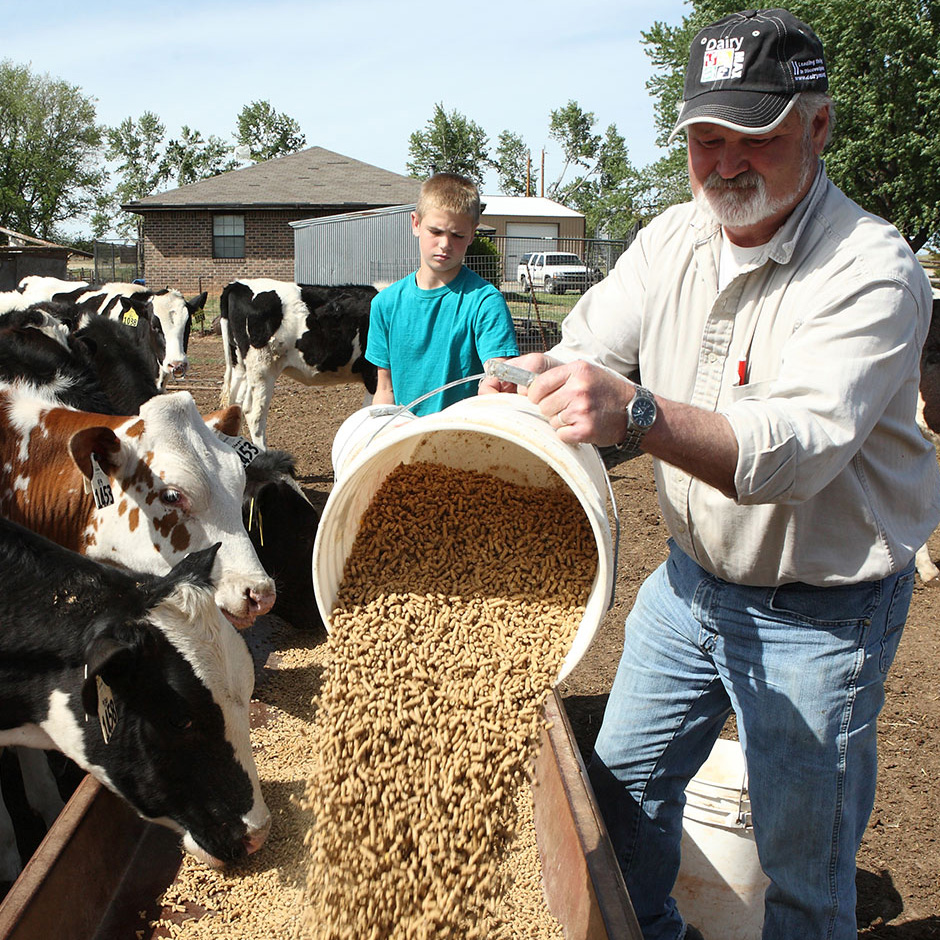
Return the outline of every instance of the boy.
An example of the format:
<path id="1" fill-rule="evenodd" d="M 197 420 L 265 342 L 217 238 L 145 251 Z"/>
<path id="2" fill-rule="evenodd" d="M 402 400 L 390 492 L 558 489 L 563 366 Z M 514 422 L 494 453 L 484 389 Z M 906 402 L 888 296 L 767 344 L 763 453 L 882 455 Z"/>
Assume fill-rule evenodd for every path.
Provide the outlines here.
<path id="1" fill-rule="evenodd" d="M 518 355 L 512 318 L 500 291 L 463 265 L 464 254 L 472 241 L 481 213 L 480 195 L 473 181 L 452 173 L 437 173 L 423 184 L 415 210 L 411 216 L 413 232 L 419 241 L 420 269 L 379 292 L 372 302 L 366 356 L 378 369 L 378 385 L 372 403 L 404 405 L 455 380 L 479 374 L 487 358 L 504 359 Z M 462 383 L 415 405 L 412 410 L 419 415 L 432 413 L 476 393 L 477 382 Z"/>

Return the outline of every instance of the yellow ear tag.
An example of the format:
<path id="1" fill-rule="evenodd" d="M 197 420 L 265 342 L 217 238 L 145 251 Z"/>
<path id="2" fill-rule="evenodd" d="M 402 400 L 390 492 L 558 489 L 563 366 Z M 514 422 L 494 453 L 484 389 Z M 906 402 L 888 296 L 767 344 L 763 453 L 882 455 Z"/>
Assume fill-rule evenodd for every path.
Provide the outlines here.
<path id="1" fill-rule="evenodd" d="M 104 742 L 108 744 L 118 720 L 113 695 L 109 687 L 100 676 L 96 676 L 96 680 L 98 703 L 98 716 Z"/>
<path id="2" fill-rule="evenodd" d="M 137 327 L 139 322 L 139 316 L 134 310 L 128 310 L 123 314 L 121 323 L 131 327 Z"/>

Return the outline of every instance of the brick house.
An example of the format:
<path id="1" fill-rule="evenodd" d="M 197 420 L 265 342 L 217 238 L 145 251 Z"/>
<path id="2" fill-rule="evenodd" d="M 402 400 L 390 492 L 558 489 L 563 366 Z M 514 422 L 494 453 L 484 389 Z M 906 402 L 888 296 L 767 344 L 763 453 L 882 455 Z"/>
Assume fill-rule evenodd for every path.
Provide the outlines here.
<path id="1" fill-rule="evenodd" d="M 289 223 L 300 220 L 417 202 L 421 181 L 397 174 L 318 147 L 312 148 L 229 172 L 122 205 L 123 210 L 141 215 L 143 272 L 149 286 L 173 286 L 188 294 L 205 290 L 214 295 L 233 279 L 247 277 L 294 278 L 294 232 Z"/>

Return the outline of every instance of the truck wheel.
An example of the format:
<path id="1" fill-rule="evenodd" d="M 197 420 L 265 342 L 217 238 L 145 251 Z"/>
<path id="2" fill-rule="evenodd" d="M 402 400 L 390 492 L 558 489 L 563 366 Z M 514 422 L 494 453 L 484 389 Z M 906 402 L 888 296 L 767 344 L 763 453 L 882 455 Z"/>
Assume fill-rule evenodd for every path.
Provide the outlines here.
<path id="1" fill-rule="evenodd" d="M 543 281 L 543 291 L 546 293 L 551 294 L 555 292 L 555 288 L 553 280 L 551 277 L 546 275 Z"/>
<path id="2" fill-rule="evenodd" d="M 529 288 L 528 289 L 528 284 L 525 275 L 521 275 L 520 280 L 521 288 L 522 292 L 527 292 Z"/>

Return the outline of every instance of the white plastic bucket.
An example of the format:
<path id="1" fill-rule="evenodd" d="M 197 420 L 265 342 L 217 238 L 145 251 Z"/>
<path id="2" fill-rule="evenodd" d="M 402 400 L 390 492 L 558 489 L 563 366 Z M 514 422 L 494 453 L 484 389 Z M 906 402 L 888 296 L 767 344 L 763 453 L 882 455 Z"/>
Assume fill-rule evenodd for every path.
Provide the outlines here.
<path id="1" fill-rule="evenodd" d="M 684 919 L 699 928 L 706 937 L 724 940 L 760 940 L 764 916 L 764 893 L 769 881 L 760 866 L 752 829 L 745 762 L 740 742 L 719 738 L 706 762 L 687 787 L 681 848 L 681 865 L 673 896 Z"/>
<path id="2" fill-rule="evenodd" d="M 358 410 L 348 417 L 341 425 L 334 438 L 331 451 L 331 458 L 335 479 L 341 475 L 343 466 L 359 453 L 380 430 L 399 426 L 415 418 L 413 413 L 397 405 L 369 405 Z"/>
<path id="3" fill-rule="evenodd" d="M 607 516 L 609 484 L 603 463 L 594 445 L 562 443 L 540 411 L 524 397 L 513 393 L 470 397 L 436 413 L 385 426 L 367 438 L 357 452 L 339 463 L 337 479 L 321 515 L 313 551 L 313 581 L 318 607 L 327 630 L 347 559 L 365 511 L 387 475 L 400 464 L 424 461 L 492 475 L 519 485 L 557 487 L 560 479 L 578 498 L 589 521 L 597 548 L 597 570 L 578 631 L 557 679 L 562 680 L 587 651 L 611 602 L 615 578 L 615 542 Z M 616 520 L 616 505 L 610 502 Z"/>

